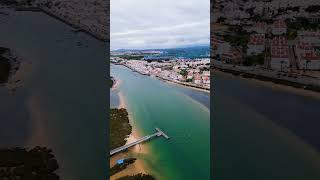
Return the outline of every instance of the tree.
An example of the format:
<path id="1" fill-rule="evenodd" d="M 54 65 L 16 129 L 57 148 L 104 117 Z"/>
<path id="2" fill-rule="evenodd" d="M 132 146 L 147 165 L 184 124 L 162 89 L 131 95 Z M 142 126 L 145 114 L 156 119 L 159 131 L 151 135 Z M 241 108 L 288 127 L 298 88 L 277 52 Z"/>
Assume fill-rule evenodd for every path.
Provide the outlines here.
<path id="1" fill-rule="evenodd" d="M 186 75 L 187 77 L 188 72 L 184 69 L 183 68 L 180 72 L 181 75 L 185 77 Z"/>

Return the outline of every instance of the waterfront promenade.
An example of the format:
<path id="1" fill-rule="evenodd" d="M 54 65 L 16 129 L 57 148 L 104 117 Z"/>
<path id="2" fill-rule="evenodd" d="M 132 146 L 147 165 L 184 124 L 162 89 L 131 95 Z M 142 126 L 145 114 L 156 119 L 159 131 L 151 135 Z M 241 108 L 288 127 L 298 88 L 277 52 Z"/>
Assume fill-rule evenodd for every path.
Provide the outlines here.
<path id="1" fill-rule="evenodd" d="M 193 88 L 200 90 L 202 90 L 206 92 L 210 93 L 210 86 L 208 87 L 203 86 L 199 85 L 186 82 L 182 82 L 177 80 L 171 79 L 170 78 L 161 76 L 156 74 L 151 74 L 158 78 L 165 81 L 180 85 Z M 122 63 L 118 63 L 114 65 L 122 65 L 132 70 L 133 71 L 138 73 L 142 75 L 149 75 L 147 76 L 151 75 L 144 72 L 138 70 L 126 64 Z"/>
<path id="2" fill-rule="evenodd" d="M 255 67 L 247 67 L 228 64 L 223 63 L 219 61 L 214 61 L 214 68 L 218 69 L 224 72 L 227 72 L 240 75 L 244 77 L 257 79 L 265 81 L 269 81 L 290 86 L 316 91 L 320 92 L 320 77 L 315 77 L 306 75 L 299 73 L 293 73 L 269 70 Z"/>
<path id="3" fill-rule="evenodd" d="M 23 11 L 42 12 L 56 19 L 65 23 L 79 31 L 84 32 L 92 36 L 97 39 L 105 42 L 110 41 L 106 30 L 107 28 L 107 12 L 108 8 L 104 7 L 98 7 L 98 5 L 92 5 L 89 3 L 86 5 L 76 2 L 69 2 L 70 7 L 74 7 L 71 9 L 67 9 L 69 6 L 61 6 L 64 8 L 60 8 L 53 6 L 49 8 L 43 5 L 20 5 L 14 8 L 18 11 Z M 74 10 L 85 8 L 90 9 L 87 11 L 80 11 L 78 12 Z M 61 2 L 58 4 L 63 4 L 67 2 Z M 103 4 L 102 1 L 98 3 Z"/>

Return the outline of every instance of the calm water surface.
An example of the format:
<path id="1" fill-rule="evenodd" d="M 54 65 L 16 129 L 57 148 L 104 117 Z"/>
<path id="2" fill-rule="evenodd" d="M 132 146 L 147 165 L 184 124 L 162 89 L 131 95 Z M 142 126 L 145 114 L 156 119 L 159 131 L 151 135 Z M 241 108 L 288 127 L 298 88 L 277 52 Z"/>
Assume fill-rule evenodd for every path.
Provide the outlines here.
<path id="1" fill-rule="evenodd" d="M 164 130 L 171 138 L 169 141 L 162 138 L 158 138 L 147 143 L 146 145 L 150 151 L 147 155 L 139 155 L 140 158 L 144 160 L 150 170 L 157 178 L 169 180 L 202 179 L 210 179 L 210 115 L 208 107 L 203 104 L 209 104 L 209 93 L 206 94 L 207 103 L 201 103 L 198 100 L 203 98 L 203 92 L 193 91 L 193 93 L 199 93 L 201 97 L 197 100 L 189 95 L 185 92 L 192 93 L 187 90 L 182 91 L 183 88 L 165 83 L 155 78 L 148 76 L 144 76 L 134 72 L 123 66 L 111 65 L 111 75 L 122 80 L 122 84 L 119 88 L 120 92 L 123 94 L 128 106 L 128 110 L 135 126 L 142 136 L 155 132 L 154 128 L 158 127 Z"/>
<path id="2" fill-rule="evenodd" d="M 320 100 L 299 95 L 282 90 L 278 88 L 272 88 L 265 86 L 251 80 L 242 79 L 228 74 L 216 73 L 213 78 L 214 87 L 212 120 L 213 132 L 213 167 L 214 171 L 213 176 L 216 179 L 232 180 L 236 179 L 257 180 L 271 180 L 297 179 L 316 180 L 320 179 L 320 158 L 319 154 L 320 146 L 320 135 L 319 131 L 320 123 L 319 118 Z"/>
<path id="3" fill-rule="evenodd" d="M 31 64 L 31 69 L 28 69 L 22 78 L 22 82 L 15 93 L 11 93 L 6 87 L 0 87 L 0 147 L 21 146 L 32 147 L 36 145 L 43 145 L 52 149 L 58 160 L 60 166 L 59 171 L 62 180 L 75 180 L 104 179 L 106 175 L 107 165 L 105 157 L 107 153 L 106 146 L 107 139 L 106 132 L 107 119 L 106 114 L 107 107 L 106 82 L 105 44 L 83 33 L 74 33 L 70 27 L 42 13 L 9 11 L 9 16 L 0 16 L 0 46 L 9 47 L 18 54 L 22 61 Z"/>

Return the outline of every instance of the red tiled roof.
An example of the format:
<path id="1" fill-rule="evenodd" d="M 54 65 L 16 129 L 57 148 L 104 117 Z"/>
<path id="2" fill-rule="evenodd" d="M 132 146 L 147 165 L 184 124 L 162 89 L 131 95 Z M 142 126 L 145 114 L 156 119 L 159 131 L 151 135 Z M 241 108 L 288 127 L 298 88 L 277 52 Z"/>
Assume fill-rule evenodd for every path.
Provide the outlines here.
<path id="1" fill-rule="evenodd" d="M 297 47 L 298 45 L 298 47 L 301 51 L 301 56 L 303 59 L 312 60 L 318 60 L 320 59 L 319 54 L 317 54 L 314 48 L 312 43 L 303 41 L 299 41 Z"/>
<path id="2" fill-rule="evenodd" d="M 241 58 L 241 54 L 239 50 L 234 49 L 232 50 L 230 51 L 232 52 L 222 54 L 223 57 L 230 59 L 237 59 Z"/>
<path id="3" fill-rule="evenodd" d="M 219 44 L 224 43 L 223 38 L 215 35 L 213 35 L 211 39 L 211 40 L 214 44 L 218 44 L 221 43 Z"/>
<path id="4" fill-rule="evenodd" d="M 302 49 L 311 48 L 312 48 L 312 43 L 303 41 L 299 41 L 298 44 L 298 48 Z"/>
<path id="5" fill-rule="evenodd" d="M 283 20 L 276 20 L 275 22 L 274 20 L 273 27 L 276 28 L 286 28 L 287 26 L 285 21 Z"/>
<path id="6" fill-rule="evenodd" d="M 209 78 L 208 76 L 203 76 L 202 79 L 206 81 L 210 79 Z"/>
<path id="7" fill-rule="evenodd" d="M 303 54 L 302 55 L 303 59 L 310 60 L 320 60 L 320 57 L 314 52 L 310 51 L 308 52 L 307 52 Z"/>
<path id="8" fill-rule="evenodd" d="M 288 43 L 287 39 L 283 36 L 276 36 L 278 37 L 274 37 L 272 40 L 272 46 L 287 46 L 288 44 Z"/>
<path id="9" fill-rule="evenodd" d="M 317 31 L 303 31 L 303 35 L 305 36 L 314 37 L 320 37 L 320 31 L 319 30 Z"/>
<path id="10" fill-rule="evenodd" d="M 252 35 L 250 36 L 248 44 L 251 45 L 263 45 L 265 42 L 265 35 L 263 34 L 254 34 L 256 35 Z"/>
<path id="11" fill-rule="evenodd" d="M 199 73 L 196 73 L 194 78 L 196 79 L 194 80 L 201 80 L 201 77 Z"/>
<path id="12" fill-rule="evenodd" d="M 275 58 L 288 58 L 288 47 L 286 46 L 272 46 L 271 49 L 271 56 Z"/>
<path id="13" fill-rule="evenodd" d="M 264 30 L 268 29 L 267 28 L 267 23 L 263 22 L 256 22 L 255 25 L 255 27 L 260 28 Z"/>

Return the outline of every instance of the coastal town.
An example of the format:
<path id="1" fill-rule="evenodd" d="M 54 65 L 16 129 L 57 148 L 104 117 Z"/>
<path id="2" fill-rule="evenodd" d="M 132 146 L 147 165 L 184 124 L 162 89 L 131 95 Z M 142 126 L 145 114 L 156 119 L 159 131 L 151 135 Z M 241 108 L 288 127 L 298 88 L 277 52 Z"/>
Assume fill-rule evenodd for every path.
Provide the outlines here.
<path id="1" fill-rule="evenodd" d="M 210 91 L 210 58 L 197 58 L 193 59 L 185 58 L 179 58 L 163 57 L 158 55 L 161 54 L 161 51 L 154 51 L 144 51 L 139 55 L 128 52 L 118 53 L 120 52 L 112 52 L 111 63 L 122 65 L 127 67 L 141 74 L 146 75 L 157 77 L 163 80 L 183 85 L 206 90 Z"/>
<path id="2" fill-rule="evenodd" d="M 109 20 L 108 16 L 109 12 L 109 9 L 106 3 L 102 0 L 85 1 L 71 0 L 4 0 L 2 3 L 4 9 L 5 5 L 9 5 L 10 7 L 14 7 L 18 11 L 41 11 L 53 17 L 70 25 L 74 27 L 76 32 L 79 31 L 85 32 L 98 39 L 104 41 L 108 41 L 108 30 Z"/>
<path id="3" fill-rule="evenodd" d="M 258 1 L 248 0 L 242 0 L 238 1 L 232 0 L 218 0 L 212 7 L 212 18 L 211 27 L 213 31 L 211 38 L 212 48 L 212 55 L 214 67 L 221 70 L 247 74 L 251 77 L 257 76 L 270 79 L 274 81 L 282 81 L 288 84 L 295 84 L 295 86 L 306 87 L 310 89 L 318 91 L 320 86 L 320 1 L 308 0 L 303 1 L 295 0 L 262 0 Z"/>

